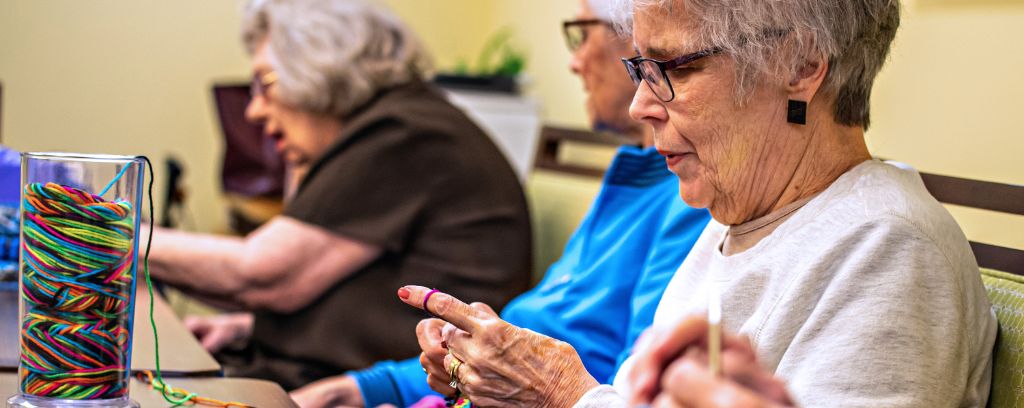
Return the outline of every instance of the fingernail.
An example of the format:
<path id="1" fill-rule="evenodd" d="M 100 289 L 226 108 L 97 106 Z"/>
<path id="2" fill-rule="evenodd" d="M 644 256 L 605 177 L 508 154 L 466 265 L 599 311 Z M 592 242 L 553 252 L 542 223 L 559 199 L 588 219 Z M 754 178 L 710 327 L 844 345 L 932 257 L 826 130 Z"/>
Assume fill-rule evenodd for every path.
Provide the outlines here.
<path id="1" fill-rule="evenodd" d="M 407 288 L 403 287 L 399 289 L 398 288 L 397 294 L 400 298 L 404 300 L 409 298 L 410 292 Z"/>

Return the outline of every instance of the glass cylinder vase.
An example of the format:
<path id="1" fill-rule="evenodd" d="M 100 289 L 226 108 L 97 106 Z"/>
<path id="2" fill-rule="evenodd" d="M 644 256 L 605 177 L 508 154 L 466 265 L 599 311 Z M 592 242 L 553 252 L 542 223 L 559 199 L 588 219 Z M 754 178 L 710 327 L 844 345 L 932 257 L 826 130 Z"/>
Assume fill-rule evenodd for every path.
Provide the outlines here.
<path id="1" fill-rule="evenodd" d="M 145 161 L 140 157 L 54 153 L 27 153 L 22 156 L 20 283 L 21 351 L 19 370 L 19 393 L 7 400 L 10 407 L 139 407 L 129 397 L 130 373 L 140 212 Z"/>

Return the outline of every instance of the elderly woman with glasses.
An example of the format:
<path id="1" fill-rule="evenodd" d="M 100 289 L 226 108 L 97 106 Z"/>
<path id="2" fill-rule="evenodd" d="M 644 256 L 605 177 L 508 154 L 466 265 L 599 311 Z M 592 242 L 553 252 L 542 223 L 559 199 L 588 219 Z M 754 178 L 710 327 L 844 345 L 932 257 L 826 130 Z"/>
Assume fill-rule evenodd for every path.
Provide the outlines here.
<path id="1" fill-rule="evenodd" d="M 254 314 L 192 321 L 191 326 L 211 352 L 233 340 L 248 339 L 243 351 L 219 353 L 229 374 L 270 379 L 289 389 L 385 359 L 418 354 L 414 330 L 422 314 L 388 298 L 399 282 L 416 281 L 439 287 L 453 287 L 465 297 L 501 305 L 526 288 L 530 274 L 531 235 L 525 198 L 515 173 L 488 136 L 423 80 L 425 53 L 410 31 L 391 14 L 367 3 L 345 0 L 253 0 L 246 6 L 243 24 L 244 41 L 252 56 L 253 98 L 247 110 L 248 119 L 261 124 L 300 179 L 282 214 L 243 239 L 161 230 L 155 234 L 151 261 L 154 274 L 163 281 L 217 305 L 250 311 Z"/>
<path id="2" fill-rule="evenodd" d="M 654 128 L 654 143 L 679 181 L 681 197 L 690 205 L 708 208 L 713 218 L 667 287 L 654 317 L 654 333 L 640 340 L 611 387 L 597 384 L 570 345 L 506 323 L 491 312 L 459 302 L 456 298 L 414 286 L 399 288 L 399 297 L 450 322 L 443 332 L 449 354 L 439 369 L 429 364 L 430 376 L 450 380 L 462 394 L 482 406 L 557 406 L 618 407 L 629 403 L 662 406 L 885 406 L 890 407 L 985 406 L 991 379 L 991 352 L 997 328 L 970 247 L 953 218 L 927 193 L 918 174 L 911 169 L 871 159 L 863 135 L 869 124 L 869 95 L 899 26 L 899 3 L 894 0 L 803 0 L 769 1 L 632 0 L 624 4 L 639 57 L 626 59 L 627 72 L 640 85 L 630 108 L 632 117 Z M 714 311 L 711 323 L 691 316 Z M 728 331 L 721 339 L 715 326 Z"/>

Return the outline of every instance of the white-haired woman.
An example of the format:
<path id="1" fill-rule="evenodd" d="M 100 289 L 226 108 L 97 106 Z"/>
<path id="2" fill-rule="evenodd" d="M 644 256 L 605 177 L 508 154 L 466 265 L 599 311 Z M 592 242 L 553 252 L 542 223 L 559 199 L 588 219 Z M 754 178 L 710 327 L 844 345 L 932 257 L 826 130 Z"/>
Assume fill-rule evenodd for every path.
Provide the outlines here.
<path id="1" fill-rule="evenodd" d="M 713 219 L 670 283 L 656 311 L 654 326 L 667 333 L 686 316 L 705 312 L 713 292 L 721 292 L 722 326 L 750 338 L 749 353 L 735 353 L 744 347 L 730 340 L 722 367 L 728 378 L 736 378 L 736 357 L 749 362 L 753 354 L 765 371 L 787 381 L 790 393 L 777 393 L 758 407 L 793 402 L 806 406 L 985 406 L 990 383 L 991 351 L 997 327 L 968 243 L 952 217 L 929 195 L 915 171 L 872 160 L 863 137 L 869 123 L 869 98 L 875 76 L 883 65 L 899 24 L 898 0 L 802 0 L 768 1 L 636 0 L 627 2 L 638 57 L 624 61 L 630 75 L 640 84 L 631 107 L 632 117 L 654 127 L 656 145 L 679 180 L 682 199 L 693 206 L 709 208 Z M 447 373 L 428 364 L 432 376 L 455 381 L 463 393 L 482 406 L 516 405 L 613 407 L 626 405 L 626 394 L 636 403 L 654 402 L 657 406 L 714 406 L 745 402 L 719 388 L 702 388 L 701 382 L 680 381 L 689 366 L 706 367 L 703 336 L 693 336 L 693 323 L 682 324 L 683 335 L 657 335 L 637 346 L 638 357 L 628 359 L 613 386 L 600 386 L 586 372 L 569 346 L 514 326 L 448 296 L 435 294 L 425 306 L 454 325 L 446 327 Z M 411 305 L 423 307 L 424 289 L 405 286 L 398 295 Z"/>
<path id="2" fill-rule="evenodd" d="M 416 39 L 393 15 L 367 3 L 347 0 L 254 0 L 247 5 L 243 23 L 244 41 L 252 57 L 253 97 L 246 114 L 250 120 L 261 123 L 289 164 L 302 176 L 283 213 L 244 239 L 159 230 L 154 238 L 152 262 L 154 274 L 163 281 L 217 304 L 252 311 L 255 315 L 193 320 L 189 323 L 210 351 L 216 351 L 232 340 L 249 339 L 242 353 L 220 353 L 229 374 L 267 378 L 290 390 L 321 378 L 369 365 L 378 360 L 416 355 L 419 347 L 411 335 L 422 315 L 386 298 L 400 281 L 426 281 L 438 287 L 454 286 L 467 297 L 502 304 L 526 288 L 530 274 L 531 239 L 528 212 L 519 182 L 504 156 L 481 130 L 421 79 L 426 55 Z"/>

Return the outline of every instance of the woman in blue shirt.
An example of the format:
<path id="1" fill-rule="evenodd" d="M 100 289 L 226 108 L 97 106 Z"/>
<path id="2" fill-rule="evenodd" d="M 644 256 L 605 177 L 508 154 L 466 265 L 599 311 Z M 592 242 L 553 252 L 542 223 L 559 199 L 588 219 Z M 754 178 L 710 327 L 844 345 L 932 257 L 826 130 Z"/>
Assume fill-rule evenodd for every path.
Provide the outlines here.
<path id="1" fill-rule="evenodd" d="M 551 266 L 538 286 L 516 298 L 504 308 L 500 316 L 510 323 L 565 341 L 576 349 L 588 371 L 599 380 L 610 383 L 619 364 L 626 357 L 639 334 L 652 323 L 655 309 L 669 280 L 688 253 L 709 219 L 707 211 L 690 208 L 679 199 L 678 180 L 666 168 L 664 159 L 653 147 L 651 129 L 629 119 L 628 106 L 637 87 L 622 72 L 620 58 L 635 55 L 630 39 L 619 36 L 608 22 L 608 0 L 581 0 L 581 7 L 576 19 L 565 23 L 566 40 L 573 54 L 570 67 L 581 79 L 588 93 L 587 108 L 594 130 L 622 133 L 632 144 L 620 148 L 605 175 L 601 189 L 590 210 L 568 243 L 561 258 Z M 428 395 L 433 395 L 418 358 L 401 361 L 383 361 L 367 369 L 313 383 L 292 393 L 292 397 L 303 407 L 396 405 L 407 406 Z"/>

